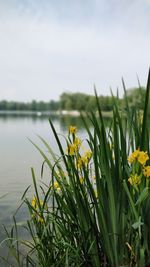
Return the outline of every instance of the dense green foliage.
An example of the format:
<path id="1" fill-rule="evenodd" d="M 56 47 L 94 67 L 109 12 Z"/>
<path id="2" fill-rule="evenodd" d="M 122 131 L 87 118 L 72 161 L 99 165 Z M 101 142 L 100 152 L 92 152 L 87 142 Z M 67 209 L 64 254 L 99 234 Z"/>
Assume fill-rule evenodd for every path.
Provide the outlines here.
<path id="1" fill-rule="evenodd" d="M 95 96 L 85 94 L 81 93 L 67 94 L 69 93 L 63 93 L 60 98 L 60 108 L 63 110 L 80 110 L 78 111 L 87 110 L 96 110 L 96 101 Z M 109 111 L 113 109 L 113 98 L 110 96 L 100 96 L 99 99 L 101 107 L 101 109 L 105 111 Z"/>
<path id="2" fill-rule="evenodd" d="M 126 91 L 126 95 L 128 102 L 129 107 L 132 108 L 136 107 L 140 109 L 143 109 L 144 105 L 145 97 L 146 92 L 144 88 L 140 87 L 142 88 L 137 88 L 128 90 Z M 122 107 L 126 106 L 125 105 L 125 95 L 122 102 Z"/>
<path id="3" fill-rule="evenodd" d="M 41 101 L 37 101 L 33 100 L 32 102 L 28 103 L 24 103 L 12 101 L 0 101 L 0 110 L 17 111 L 46 111 L 67 110 L 76 110 L 80 111 L 95 110 L 97 108 L 95 96 L 81 93 L 63 93 L 60 97 L 59 101 L 56 101 L 52 100 L 48 102 Z M 145 89 L 143 88 L 137 88 L 133 89 L 127 90 L 127 94 L 128 102 L 130 107 L 137 107 L 141 109 L 143 109 L 145 94 Z M 113 110 L 114 102 L 114 97 L 110 96 L 101 96 L 103 95 L 99 96 L 99 101 L 101 109 L 101 110 L 106 111 L 111 111 Z M 125 97 L 124 97 L 118 101 L 118 104 L 120 108 L 126 107 L 125 106 Z"/>
<path id="4" fill-rule="evenodd" d="M 59 102 L 57 101 L 52 100 L 48 102 L 40 101 L 33 100 L 32 102 L 26 103 L 22 102 L 10 101 L 2 100 L 4 101 L 0 101 L 0 110 L 11 111 L 49 111 L 53 110 L 54 111 L 59 109 Z"/>

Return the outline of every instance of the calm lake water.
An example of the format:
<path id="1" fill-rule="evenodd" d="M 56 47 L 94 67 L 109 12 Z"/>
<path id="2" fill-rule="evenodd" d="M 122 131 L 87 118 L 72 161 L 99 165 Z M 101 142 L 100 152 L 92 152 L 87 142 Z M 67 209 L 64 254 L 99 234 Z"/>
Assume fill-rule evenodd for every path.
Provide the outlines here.
<path id="1" fill-rule="evenodd" d="M 56 153 L 57 155 L 58 151 L 56 142 L 50 126 L 48 117 L 28 116 L 1 116 L 0 117 L 0 243 L 5 237 L 3 223 L 9 230 L 9 228 L 13 221 L 13 216 L 15 213 L 21 202 L 21 197 L 28 186 L 32 184 L 31 167 L 34 167 L 37 179 L 40 181 L 40 176 L 41 166 L 43 162 L 43 158 L 38 151 L 29 140 L 28 137 L 47 153 L 46 148 L 42 144 L 37 135 L 39 135 L 45 139 Z M 52 120 L 56 130 L 60 135 L 61 140 L 66 144 L 62 135 L 67 135 L 69 125 L 76 125 L 78 129 L 78 135 L 82 138 L 86 137 L 85 131 L 83 129 L 83 123 L 79 117 L 52 117 L 51 120 Z M 28 215 L 25 207 L 22 207 L 17 214 L 17 221 L 21 222 L 25 221 Z M 4 255 L 6 250 L 0 247 L 0 255 Z M 51 178 L 47 168 L 47 181 Z M 33 186 L 30 190 L 31 196 L 33 191 Z M 0 259 L 0 266 L 4 266 L 2 265 Z M 46 182 L 44 179 L 43 177 L 43 181 Z"/>
<path id="2" fill-rule="evenodd" d="M 24 117 L 14 116 L 0 116 L 0 184 L 0 197 L 6 195 L 0 199 L 0 219 L 1 223 L 5 222 L 6 223 L 10 221 L 14 213 L 20 202 L 21 197 L 28 185 L 32 184 L 31 167 L 34 167 L 37 177 L 40 178 L 40 172 L 43 159 L 37 150 L 33 145 L 28 139 L 29 138 L 43 149 L 42 143 L 37 136 L 38 135 L 42 136 L 50 145 L 57 154 L 58 149 L 51 129 L 49 123 L 48 117 L 32 117 L 28 116 Z M 79 134 L 82 138 L 85 134 L 82 126 L 83 124 L 80 118 L 62 117 L 53 117 L 52 120 L 56 129 L 57 133 L 62 135 L 66 135 L 69 125 L 77 125 L 79 130 Z M 24 215 L 25 214 L 21 214 L 22 220 Z M 45 147 L 44 149 L 45 153 L 46 151 Z M 64 140 L 62 137 L 62 141 Z"/>

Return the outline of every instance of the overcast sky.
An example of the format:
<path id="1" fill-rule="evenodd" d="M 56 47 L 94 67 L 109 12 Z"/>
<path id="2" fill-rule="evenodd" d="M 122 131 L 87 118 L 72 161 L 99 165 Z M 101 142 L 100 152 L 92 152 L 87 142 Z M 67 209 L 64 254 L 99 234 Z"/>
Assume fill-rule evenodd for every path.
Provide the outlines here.
<path id="1" fill-rule="evenodd" d="M 121 78 L 123 75 L 127 88 L 138 85 L 136 75 L 138 74 L 141 84 L 146 86 L 147 75 L 150 64 L 150 0 L 0 0 L 0 99 L 24 101 L 29 101 L 33 99 L 42 100 L 58 99 L 61 93 L 65 91 L 70 92 L 82 92 L 93 94 L 93 85 L 95 84 L 97 88 L 98 94 L 110 95 L 110 85 L 115 93 L 118 86 L 121 96 L 123 91 L 121 83 Z"/>

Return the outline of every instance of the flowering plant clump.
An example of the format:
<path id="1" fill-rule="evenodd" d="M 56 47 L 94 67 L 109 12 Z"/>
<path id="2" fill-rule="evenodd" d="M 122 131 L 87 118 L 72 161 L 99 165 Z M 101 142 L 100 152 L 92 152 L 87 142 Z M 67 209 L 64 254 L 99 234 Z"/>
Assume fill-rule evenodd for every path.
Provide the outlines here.
<path id="1" fill-rule="evenodd" d="M 46 163 L 49 171 L 48 184 L 42 180 L 38 180 L 33 169 L 31 169 L 34 188 L 34 198 L 28 200 L 27 189 L 23 196 L 24 201 L 27 205 L 30 215 L 26 225 L 30 238 L 27 242 L 23 240 L 22 244 L 26 246 L 28 250 L 25 256 L 19 246 L 17 227 L 20 225 L 15 222 L 15 226 L 13 226 L 7 239 L 10 245 L 10 251 L 15 259 L 14 266 L 33 266 L 46 267 L 53 266 L 58 267 L 63 266 L 68 267 L 104 267 L 108 266 L 112 267 L 127 266 L 141 267 L 150 266 L 150 152 L 150 146 L 148 116 L 148 112 L 150 96 L 150 72 L 149 74 L 143 111 L 136 109 L 130 109 L 127 94 L 125 94 L 126 104 L 125 109 L 121 111 L 120 108 L 118 98 L 113 97 L 114 105 L 111 120 L 104 120 L 99 99 L 95 91 L 97 113 L 87 111 L 86 118 L 82 113 L 82 120 L 87 136 L 86 138 L 87 142 L 83 147 L 84 140 L 79 139 L 77 127 L 72 125 L 68 129 L 65 148 L 51 120 L 49 122 L 60 152 L 56 154 L 44 139 L 40 137 L 45 149 L 45 151 L 32 142 L 40 153 L 44 160 L 41 170 L 42 178 Z M 143 113 L 143 120 L 139 122 L 139 114 Z M 16 238 L 14 243 L 13 235 L 16 230 Z M 133 151 L 129 156 L 128 151 Z M 123 81 L 124 90 L 126 88 Z"/>
<path id="2" fill-rule="evenodd" d="M 132 167 L 131 174 L 128 180 L 129 183 L 134 186 L 140 185 L 140 184 L 142 180 L 143 174 L 146 177 L 150 177 L 150 166 L 145 166 L 147 162 L 149 159 L 148 153 L 144 151 L 140 151 L 140 149 L 137 149 L 128 156 L 128 161 L 131 165 Z"/>
<path id="3" fill-rule="evenodd" d="M 92 156 L 92 151 L 90 150 L 85 149 L 82 145 L 82 142 L 80 138 L 76 135 L 77 131 L 77 127 L 75 126 L 70 126 L 69 129 L 69 141 L 68 146 L 66 151 L 69 156 L 76 156 L 75 159 L 76 165 L 79 169 L 80 168 L 83 166 L 88 166 L 89 163 Z M 81 157 L 80 151 L 81 149 L 81 147 L 84 152 Z"/>
<path id="4" fill-rule="evenodd" d="M 32 200 L 31 201 L 31 207 L 34 209 L 31 209 L 31 215 L 34 221 L 36 221 L 38 223 L 44 224 L 44 217 L 42 211 L 41 213 L 41 208 L 46 208 L 46 203 L 44 206 L 44 202 L 40 199 L 38 201 L 37 197 L 33 196 Z"/>

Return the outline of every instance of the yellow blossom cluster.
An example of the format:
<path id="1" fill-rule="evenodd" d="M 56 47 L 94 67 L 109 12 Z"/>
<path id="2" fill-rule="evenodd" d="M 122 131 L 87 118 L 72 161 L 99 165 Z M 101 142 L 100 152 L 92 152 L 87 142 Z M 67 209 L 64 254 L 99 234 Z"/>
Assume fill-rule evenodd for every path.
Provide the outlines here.
<path id="1" fill-rule="evenodd" d="M 148 178 L 149 176 L 150 178 L 150 166 L 146 166 L 146 164 L 149 159 L 148 153 L 145 151 L 140 151 L 140 149 L 137 149 L 129 155 L 128 160 L 129 163 L 133 164 L 133 172 L 130 176 L 128 180 L 131 185 L 139 185 L 141 182 L 141 178 L 142 180 L 143 175 Z M 134 163 L 139 163 L 139 165 L 134 165 Z"/>
<path id="2" fill-rule="evenodd" d="M 141 177 L 139 175 L 135 174 L 131 174 L 128 180 L 131 185 L 139 185 L 141 182 Z"/>
<path id="3" fill-rule="evenodd" d="M 56 180 L 54 183 L 54 189 L 58 190 L 57 191 L 61 190 L 60 185 Z"/>
<path id="4" fill-rule="evenodd" d="M 134 163 L 132 162 L 138 161 L 141 165 L 145 165 L 149 158 L 148 154 L 146 153 L 148 152 L 140 151 L 139 149 L 137 150 L 136 150 L 129 155 L 128 160 L 129 163 Z"/>
<path id="5" fill-rule="evenodd" d="M 72 156 L 75 155 L 77 156 L 77 160 L 76 163 L 78 168 L 79 166 L 79 168 L 84 165 L 87 165 L 89 162 L 91 158 L 92 154 L 93 153 L 89 150 L 86 151 L 82 157 L 81 155 L 80 157 L 79 152 L 81 145 L 82 142 L 81 139 L 76 136 L 77 128 L 74 126 L 70 126 L 69 129 L 69 134 L 72 134 L 73 135 L 73 139 L 71 143 L 68 144 L 67 151 L 68 155 Z"/>
<path id="6" fill-rule="evenodd" d="M 39 215 L 37 211 L 37 214 L 35 211 L 32 215 L 32 218 L 36 219 L 39 223 L 44 224 L 44 220 L 43 216 Z M 38 205 L 38 201 L 36 197 L 34 196 L 31 201 L 31 205 L 34 209 L 38 211 L 39 207 Z M 44 201 L 40 200 L 39 201 L 40 206 L 43 206 L 43 202 Z"/>
<path id="7" fill-rule="evenodd" d="M 81 139 L 76 136 L 75 135 L 77 131 L 77 128 L 74 126 L 70 126 L 69 129 L 69 134 L 72 134 L 73 135 L 73 139 L 72 143 L 68 144 L 67 151 L 68 155 L 72 156 L 76 154 L 79 150 L 81 145 Z"/>
<path id="8" fill-rule="evenodd" d="M 35 209 L 37 210 L 38 208 L 38 202 L 36 197 L 34 196 L 31 201 L 31 206 Z M 40 206 L 43 206 L 43 201 L 42 200 L 38 200 L 40 201 Z"/>
<path id="9" fill-rule="evenodd" d="M 88 152 L 87 150 L 83 156 L 78 158 L 77 163 L 77 165 L 79 168 L 83 166 L 83 165 L 87 165 L 89 162 L 91 158 L 92 154 L 92 153 L 89 149 Z"/>

